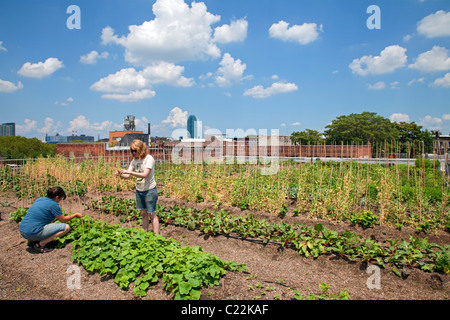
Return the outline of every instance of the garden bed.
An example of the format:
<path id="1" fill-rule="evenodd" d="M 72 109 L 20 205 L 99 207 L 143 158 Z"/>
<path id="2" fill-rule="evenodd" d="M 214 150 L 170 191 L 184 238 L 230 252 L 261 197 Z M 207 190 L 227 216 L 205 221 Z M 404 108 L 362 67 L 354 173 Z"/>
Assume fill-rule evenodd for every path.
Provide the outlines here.
<path id="1" fill-rule="evenodd" d="M 168 224 L 160 231 L 164 238 L 173 238 L 184 246 L 199 246 L 204 250 L 226 261 L 233 261 L 247 266 L 247 272 L 228 272 L 221 279 L 218 286 L 202 288 L 200 300 L 295 300 L 301 297 L 340 297 L 345 291 L 352 300 L 376 300 L 380 299 L 397 300 L 441 300 L 449 299 L 450 293 L 449 275 L 442 272 L 428 272 L 413 268 L 405 279 L 396 275 L 388 268 L 380 268 L 380 289 L 368 289 L 368 280 L 373 279 L 373 273 L 368 273 L 367 265 L 356 259 L 350 259 L 332 254 L 321 255 L 315 259 L 302 256 L 295 250 L 271 243 L 266 244 L 237 237 L 212 236 L 199 231 Z M 70 289 L 66 283 L 71 274 L 69 267 L 73 265 L 72 256 L 72 244 L 45 254 L 32 254 L 27 249 L 27 243 L 20 236 L 17 223 L 9 219 L 9 214 L 19 207 L 29 205 L 26 201 L 17 199 L 13 192 L 3 192 L 0 196 L 2 219 L 0 223 L 0 299 L 5 300 L 25 299 L 70 300 L 127 300 L 138 299 L 130 286 L 127 290 L 120 289 L 111 276 L 103 276 L 80 268 L 81 289 Z M 337 223 L 301 216 L 295 217 L 289 212 L 284 219 L 272 214 L 263 212 L 251 212 L 256 216 L 272 222 L 300 223 L 306 226 L 313 226 L 319 223 L 328 228 L 340 232 L 348 230 L 366 237 L 372 237 L 381 243 L 387 239 L 408 239 L 409 235 L 422 238 L 427 237 L 429 242 L 444 245 L 450 243 L 449 232 L 438 231 L 428 234 L 419 233 L 415 230 L 405 227 L 401 230 L 379 225 L 365 229 L 345 222 Z M 89 192 L 82 197 L 74 196 L 65 200 L 62 205 L 65 212 L 79 212 L 112 224 L 120 223 L 118 217 L 89 210 L 83 204 L 107 194 L 115 195 L 120 198 L 133 198 L 133 192 L 105 193 L 107 192 Z M 164 290 L 162 280 L 149 288 L 143 300 L 173 300 L 174 295 Z M 169 207 L 175 205 L 212 210 L 216 204 L 207 202 L 191 203 L 161 196 L 159 200 L 160 204 Z M 236 208 L 219 207 L 237 216 L 243 216 L 249 212 Z M 124 222 L 124 227 L 135 222 Z"/>

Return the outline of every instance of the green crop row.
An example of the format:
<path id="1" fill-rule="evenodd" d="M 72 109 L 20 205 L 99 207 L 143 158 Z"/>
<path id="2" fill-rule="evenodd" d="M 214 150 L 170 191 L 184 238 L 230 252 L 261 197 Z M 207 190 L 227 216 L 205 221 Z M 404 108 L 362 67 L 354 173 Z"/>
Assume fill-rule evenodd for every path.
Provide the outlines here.
<path id="1" fill-rule="evenodd" d="M 140 229 L 122 227 L 95 220 L 86 215 L 81 219 L 74 219 L 70 221 L 71 231 L 64 237 L 58 239 L 58 247 L 64 247 L 67 243 L 72 242 L 72 259 L 91 272 L 97 272 L 101 275 L 111 276 L 120 288 L 127 289 L 134 282 L 134 293 L 139 297 L 146 296 L 148 288 L 162 279 L 164 284 L 164 289 L 173 294 L 175 300 L 198 300 L 201 295 L 201 287 L 218 286 L 220 278 L 228 271 L 245 271 L 247 266 L 225 261 L 204 251 L 198 246 L 193 247 L 183 246 L 177 241 L 173 239 L 166 239 L 151 232 L 147 233 Z M 28 209 L 22 208 L 11 214 L 11 219 L 20 222 Z"/>
<path id="2" fill-rule="evenodd" d="M 48 188 L 58 185 L 64 189 L 67 196 L 71 196 L 75 195 L 82 196 L 87 193 L 87 184 L 79 179 L 69 180 L 65 182 L 61 181 L 54 176 L 48 173 L 43 174 L 37 177 L 34 177 L 30 175 L 20 174 L 13 174 L 12 170 L 8 167 L 0 167 L 0 191 L 13 190 L 18 199 L 27 198 L 32 198 L 46 196 Z"/>
<path id="3" fill-rule="evenodd" d="M 140 223 L 142 219 L 140 212 L 140 210 L 136 209 L 135 203 L 135 199 L 119 199 L 114 196 L 103 196 L 98 200 L 94 200 L 84 205 L 89 209 L 96 210 L 108 214 L 112 214 L 120 218 L 120 222 L 131 221 L 137 221 L 137 223 Z"/>
<path id="4" fill-rule="evenodd" d="M 449 177 L 440 172 L 437 164 L 426 159 L 404 165 L 399 164 L 391 166 L 386 163 L 364 164 L 352 161 L 348 162 L 317 161 L 313 163 L 297 163 L 293 161 L 281 162 L 275 175 L 261 175 L 262 164 L 190 164 L 158 163 L 155 169 L 155 179 L 158 184 L 158 192 L 172 198 L 182 199 L 192 202 L 212 202 L 217 208 L 221 205 L 237 207 L 242 209 L 286 215 L 290 209 L 295 215 L 336 221 L 350 221 L 364 211 L 371 211 L 377 218 L 377 223 L 399 228 L 409 226 L 426 233 L 435 230 L 450 230 L 450 182 Z M 125 164 L 121 158 L 84 159 L 81 163 L 59 156 L 53 159 L 39 158 L 34 161 L 29 161 L 18 170 L 12 170 L 8 167 L 0 166 L 0 190 L 13 190 L 19 198 L 31 198 L 44 195 L 48 187 L 58 185 L 63 187 L 68 195 L 82 195 L 89 191 L 108 191 L 115 192 L 135 190 L 135 179 L 118 179 L 114 173 Z"/>
<path id="5" fill-rule="evenodd" d="M 407 276 L 412 268 L 418 268 L 422 270 L 431 272 L 435 271 L 448 273 L 450 269 L 450 245 L 441 246 L 437 244 L 429 243 L 427 238 L 422 239 L 411 236 L 407 239 L 389 239 L 385 243 L 381 243 L 371 238 L 365 238 L 347 230 L 341 233 L 326 228 L 320 224 L 310 227 L 296 223 L 288 224 L 283 221 L 276 223 L 269 222 L 265 219 L 260 219 L 251 213 L 244 216 L 235 216 L 225 210 L 215 211 L 204 209 L 194 209 L 175 205 L 169 208 L 158 204 L 157 212 L 162 222 L 185 227 L 191 230 L 199 230 L 205 234 L 212 235 L 225 235 L 256 239 L 264 243 L 272 242 L 287 247 L 295 248 L 300 254 L 306 257 L 311 256 L 315 258 L 325 254 L 334 254 L 352 259 L 360 259 L 364 262 L 375 263 L 384 268 L 388 265 L 397 276 Z M 121 202 L 120 198 L 115 200 Z"/>

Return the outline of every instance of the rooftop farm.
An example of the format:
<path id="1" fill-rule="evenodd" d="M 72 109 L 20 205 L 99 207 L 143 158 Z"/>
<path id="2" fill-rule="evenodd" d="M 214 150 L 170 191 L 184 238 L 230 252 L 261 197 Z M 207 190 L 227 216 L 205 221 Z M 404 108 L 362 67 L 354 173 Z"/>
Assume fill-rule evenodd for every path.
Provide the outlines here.
<path id="1" fill-rule="evenodd" d="M 306 259 L 316 259 L 321 256 L 335 256 L 366 265 L 372 264 L 390 272 L 400 279 L 406 279 L 412 270 L 446 276 L 450 270 L 450 247 L 448 243 L 435 243 L 427 238 L 432 235 L 447 234 L 450 230 L 449 178 L 438 170 L 439 164 L 428 159 L 418 159 L 413 166 L 377 164 L 363 164 L 356 162 L 321 162 L 309 163 L 283 162 L 275 175 L 260 175 L 260 164 L 188 164 L 158 163 L 155 173 L 159 194 L 166 199 L 182 201 L 183 205 L 158 203 L 157 212 L 163 224 L 198 232 L 211 238 L 228 237 L 243 239 L 266 245 L 270 244 L 296 252 Z M 115 179 L 114 172 L 121 167 L 121 159 L 86 159 L 81 162 L 59 157 L 51 159 L 41 158 L 28 162 L 17 172 L 7 167 L 0 167 L 0 191 L 13 193 L 20 206 L 9 217 L 19 223 L 34 199 L 45 194 L 48 187 L 58 185 L 64 188 L 68 196 L 85 208 L 85 217 L 80 221 L 71 221 L 72 231 L 58 242 L 60 247 L 72 245 L 72 260 L 89 271 L 111 276 L 120 288 L 127 289 L 132 283 L 136 297 L 145 297 L 154 284 L 162 282 L 165 290 L 173 295 L 173 299 L 200 299 L 202 288 L 219 285 L 219 280 L 228 272 L 248 272 L 247 266 L 231 261 L 226 261 L 206 252 L 199 246 L 182 246 L 179 241 L 143 232 L 140 228 L 140 213 L 135 208 L 135 200 L 126 195 L 135 188 L 134 180 Z M 406 238 L 387 238 L 388 230 L 413 230 Z M 363 232 L 375 227 L 381 228 L 386 236 L 382 241 Z M 331 297 L 338 299 L 351 298 L 344 287 L 342 292 Z M 116 216 L 119 223 L 114 226 L 106 222 L 105 216 Z M 295 299 L 303 296 L 295 289 L 289 297 Z M 333 230 L 333 225 L 341 225 L 339 231 Z M 321 294 L 308 297 L 329 297 Z M 320 287 L 329 288 L 323 282 Z"/>

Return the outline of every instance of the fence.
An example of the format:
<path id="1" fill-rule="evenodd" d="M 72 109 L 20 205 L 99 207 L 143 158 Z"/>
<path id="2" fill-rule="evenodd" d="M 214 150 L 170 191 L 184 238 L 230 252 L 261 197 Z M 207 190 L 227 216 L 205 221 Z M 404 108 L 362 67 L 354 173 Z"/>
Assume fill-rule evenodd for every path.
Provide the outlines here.
<path id="1" fill-rule="evenodd" d="M 222 163 L 242 163 L 246 162 L 254 163 L 259 160 L 268 161 L 275 159 L 279 161 L 292 161 L 306 163 L 311 163 L 318 160 L 325 161 L 356 161 L 362 163 L 370 163 L 391 165 L 402 164 L 414 166 L 416 158 L 408 157 L 410 153 L 394 153 L 380 152 L 370 145 L 343 144 L 339 145 L 293 145 L 287 146 L 260 144 L 247 139 L 235 141 L 184 142 L 169 144 L 156 148 L 150 148 L 150 153 L 157 162 L 190 163 L 215 162 Z M 101 158 L 105 161 L 110 161 L 110 159 L 119 160 L 122 167 L 127 167 L 132 158 L 129 147 L 115 147 L 111 148 L 105 143 L 72 143 L 68 144 L 57 144 L 56 153 L 79 163 L 87 159 L 96 160 Z M 448 152 L 443 155 L 435 154 L 423 155 L 432 160 L 439 160 L 442 172 L 450 173 L 450 166 Z M 15 169 L 23 165 L 31 159 L 14 159 L 12 160 L 0 160 L 0 165 L 6 164 Z"/>

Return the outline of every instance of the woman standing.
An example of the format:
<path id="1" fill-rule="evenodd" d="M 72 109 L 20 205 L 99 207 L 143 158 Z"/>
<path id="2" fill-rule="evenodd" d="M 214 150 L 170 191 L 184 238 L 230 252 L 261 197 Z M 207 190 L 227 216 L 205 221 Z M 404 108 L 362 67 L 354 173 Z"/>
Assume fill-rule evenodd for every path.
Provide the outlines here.
<path id="1" fill-rule="evenodd" d="M 69 216 L 65 216 L 60 208 L 59 203 L 67 197 L 64 191 L 61 187 L 48 188 L 47 197 L 38 198 L 28 210 L 24 218 L 20 224 L 19 230 L 23 238 L 29 240 L 28 244 L 34 252 L 43 253 L 51 251 L 53 249 L 46 246 L 49 243 L 54 239 L 58 237 L 62 237 L 70 231 L 70 226 L 65 223 L 76 217 L 82 219 L 82 213 L 76 213 Z M 63 223 L 52 223 L 55 218 Z"/>
<path id="2" fill-rule="evenodd" d="M 148 148 L 145 143 L 140 140 L 134 140 L 130 147 L 131 152 L 134 158 L 129 166 L 128 170 L 118 170 L 115 175 L 127 180 L 131 176 L 136 177 L 136 205 L 138 210 L 141 210 L 144 231 L 149 232 L 149 218 L 151 218 L 152 226 L 152 231 L 156 234 L 160 234 L 159 219 L 156 213 L 156 205 L 158 197 L 158 193 L 156 187 L 156 183 L 154 179 L 154 174 L 155 162 L 153 157 L 149 153 Z"/>

